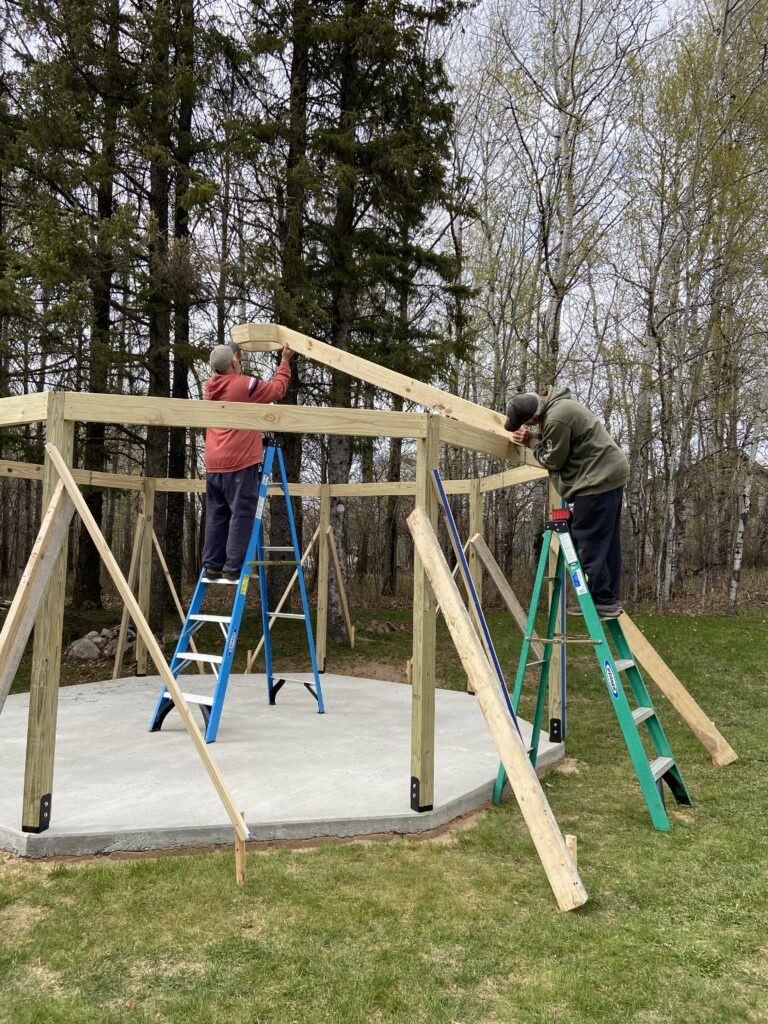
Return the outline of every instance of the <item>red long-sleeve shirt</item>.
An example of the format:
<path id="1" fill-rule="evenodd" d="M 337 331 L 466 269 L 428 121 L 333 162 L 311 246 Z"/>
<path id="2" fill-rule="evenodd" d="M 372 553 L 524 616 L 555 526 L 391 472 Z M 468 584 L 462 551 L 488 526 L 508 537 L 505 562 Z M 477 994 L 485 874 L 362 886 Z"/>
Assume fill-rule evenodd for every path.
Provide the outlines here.
<path id="1" fill-rule="evenodd" d="M 261 432 L 241 429 L 208 428 L 206 432 L 204 458 L 207 472 L 235 472 L 263 461 L 263 445 Z M 267 404 L 282 398 L 288 389 L 291 375 L 290 364 L 282 360 L 273 378 L 269 381 L 237 374 L 215 374 L 206 382 L 204 396 L 207 401 L 248 402 Z"/>

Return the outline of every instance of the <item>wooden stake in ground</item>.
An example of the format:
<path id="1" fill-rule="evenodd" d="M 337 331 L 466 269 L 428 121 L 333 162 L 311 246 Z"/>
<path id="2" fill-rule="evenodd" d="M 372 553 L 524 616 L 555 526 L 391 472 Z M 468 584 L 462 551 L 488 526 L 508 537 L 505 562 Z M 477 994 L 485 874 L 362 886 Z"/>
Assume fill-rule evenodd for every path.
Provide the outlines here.
<path id="1" fill-rule="evenodd" d="M 109 547 L 106 542 L 68 468 L 54 445 L 46 444 L 46 450 L 77 511 L 80 515 L 137 628 L 145 643 L 147 650 L 176 706 L 183 723 L 231 821 L 236 833 L 241 840 L 248 840 L 249 833 L 246 823 L 220 773 L 176 679 L 171 672 L 157 641 Z"/>
<path id="2" fill-rule="evenodd" d="M 526 751 L 499 693 L 495 676 L 461 599 L 427 514 L 418 507 L 406 520 L 428 578 L 442 611 L 463 666 L 469 677 L 521 811 L 536 848 L 560 909 L 566 912 L 582 905 L 587 901 L 587 894 Z"/>
<path id="3" fill-rule="evenodd" d="M 235 844 L 235 854 L 236 884 L 241 885 L 245 884 L 246 874 L 246 854 L 245 841 L 235 832 L 234 840 Z M 240 813 L 245 821 L 245 813 L 242 809 Z"/>

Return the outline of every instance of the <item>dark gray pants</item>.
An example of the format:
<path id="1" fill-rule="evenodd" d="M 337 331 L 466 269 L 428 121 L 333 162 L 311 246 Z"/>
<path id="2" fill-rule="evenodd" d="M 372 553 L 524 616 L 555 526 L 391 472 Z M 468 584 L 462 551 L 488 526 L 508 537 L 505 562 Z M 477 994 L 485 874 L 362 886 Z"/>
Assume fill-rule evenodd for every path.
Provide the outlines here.
<path id="1" fill-rule="evenodd" d="M 578 496 L 573 500 L 573 515 L 571 529 L 578 555 L 586 576 L 593 601 L 597 604 L 611 604 L 620 601 L 621 577 L 621 551 L 620 534 L 623 487 L 599 494 Z"/>
<path id="2" fill-rule="evenodd" d="M 215 570 L 240 571 L 252 532 L 257 503 L 261 468 L 260 463 L 235 472 L 208 473 L 206 479 L 206 513 L 205 536 L 202 562 L 204 567 Z"/>

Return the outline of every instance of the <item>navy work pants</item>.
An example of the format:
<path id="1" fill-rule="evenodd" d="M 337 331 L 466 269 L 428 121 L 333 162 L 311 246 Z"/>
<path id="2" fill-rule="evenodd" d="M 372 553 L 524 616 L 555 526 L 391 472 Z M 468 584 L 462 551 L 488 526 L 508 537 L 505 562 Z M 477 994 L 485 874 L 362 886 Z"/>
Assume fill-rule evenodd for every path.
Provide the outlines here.
<path id="1" fill-rule="evenodd" d="M 206 479 L 206 513 L 205 536 L 202 562 L 204 567 L 215 570 L 240 571 L 252 532 L 257 504 L 261 467 L 260 463 L 235 472 L 208 473 Z"/>
<path id="2" fill-rule="evenodd" d="M 621 573 L 621 554 L 620 531 L 623 491 L 622 487 L 598 494 L 578 496 L 573 500 L 573 510 L 571 530 L 579 558 L 585 573 L 593 600 L 597 604 L 612 604 L 620 601 Z"/>

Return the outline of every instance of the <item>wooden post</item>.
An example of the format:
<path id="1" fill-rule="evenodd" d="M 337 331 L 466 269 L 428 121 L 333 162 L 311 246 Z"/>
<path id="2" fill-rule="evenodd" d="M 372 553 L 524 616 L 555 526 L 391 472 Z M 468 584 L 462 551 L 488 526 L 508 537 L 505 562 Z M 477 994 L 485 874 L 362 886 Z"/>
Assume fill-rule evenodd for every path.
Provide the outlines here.
<path id="1" fill-rule="evenodd" d="M 145 525 L 139 563 L 138 604 L 144 617 L 148 618 L 149 613 L 153 546 L 154 516 L 155 480 L 151 478 L 145 478 L 143 487 L 142 508 Z M 136 646 L 137 676 L 146 676 L 148 662 L 147 647 L 137 630 Z"/>
<path id="2" fill-rule="evenodd" d="M 577 837 L 572 834 L 566 834 L 565 837 L 566 846 L 573 862 L 574 866 L 577 867 Z"/>
<path id="3" fill-rule="evenodd" d="M 323 541 L 330 526 L 330 485 L 321 485 L 319 534 L 320 540 L 318 547 L 318 593 L 316 627 L 316 658 L 319 671 L 324 671 L 327 651 L 329 567 L 329 545 Z"/>
<path id="4" fill-rule="evenodd" d="M 239 810 L 212 756 L 178 681 L 171 672 L 163 653 L 122 572 L 106 542 L 68 468 L 56 449 L 47 444 L 46 452 L 50 454 L 53 463 L 121 596 L 128 607 L 138 633 L 142 635 L 148 652 L 172 699 L 205 769 L 238 836 L 245 841 L 251 837 L 242 813 Z"/>
<path id="5" fill-rule="evenodd" d="M 246 853 L 245 840 L 241 838 L 235 829 L 235 856 L 236 878 L 236 884 L 241 885 L 245 884 L 246 874 Z M 245 818 L 245 812 L 241 809 L 240 814 Z"/>
<path id="6" fill-rule="evenodd" d="M 178 613 L 182 627 L 182 630 L 186 622 L 186 615 L 173 582 L 167 563 L 155 532 L 153 531 L 152 536 L 154 549 L 156 554 L 167 585 Z M 193 653 L 197 653 L 197 649 L 193 638 L 189 636 L 189 648 Z M 198 674 L 207 675 L 204 663 L 198 663 Z"/>
<path id="7" fill-rule="evenodd" d="M 480 489 L 480 479 L 471 481 L 468 497 L 469 503 L 469 536 L 472 537 L 476 535 L 483 536 L 483 495 Z M 483 566 L 473 545 L 469 544 L 467 552 L 470 577 L 474 586 L 479 602 L 482 608 L 483 586 Z M 470 616 L 479 636 L 484 637 L 473 603 L 469 601 Z M 467 692 L 473 692 L 470 680 L 467 677 Z"/>
<path id="8" fill-rule="evenodd" d="M 68 538 L 64 536 L 49 583 L 40 605 L 35 629 L 31 673 L 28 726 L 21 831 L 38 833 L 46 830 L 50 825 L 57 715 L 66 578 Z M 48 396 L 46 435 L 49 443 L 56 445 L 62 460 L 68 467 L 72 464 L 74 439 L 74 423 L 64 420 L 64 393 L 51 392 Z M 58 483 L 58 475 L 50 456 L 46 454 L 43 476 L 42 507 L 48 509 Z"/>
<path id="9" fill-rule="evenodd" d="M 133 593 L 135 589 L 139 560 L 143 544 L 144 516 L 142 512 L 138 514 L 127 583 Z M 127 607 L 124 603 L 112 675 L 113 680 L 118 678 L 121 672 L 128 626 L 130 619 Z"/>
<path id="10" fill-rule="evenodd" d="M 61 548 L 67 537 L 74 508 L 61 483 L 59 483 L 42 522 L 37 538 L 7 614 L 0 636 L 0 708 L 1 712 L 15 676 Z"/>
<path id="11" fill-rule="evenodd" d="M 562 644 L 553 644 L 549 669 L 548 692 L 549 718 L 549 739 L 553 742 L 561 742 L 564 734 L 562 673 L 564 662 L 564 652 Z M 562 506 L 562 500 L 550 481 L 548 487 L 548 496 L 547 507 L 549 512 Z M 553 577 L 556 571 L 558 555 L 558 543 L 550 546 L 548 562 L 548 576 Z M 562 601 L 556 617 L 556 632 L 564 632 Z M 548 585 L 548 605 L 551 604 L 554 586 L 551 581 Z M 564 587 L 567 596 L 569 582 L 567 572 L 564 576 Z"/>
<path id="12" fill-rule="evenodd" d="M 503 764 L 524 819 L 560 908 L 565 912 L 586 903 L 587 895 L 537 776 L 500 694 L 496 677 L 469 618 L 438 542 L 431 522 L 425 510 L 417 507 L 407 521 L 426 574 L 438 598 L 464 669 L 471 677 L 477 699 Z"/>
<path id="13" fill-rule="evenodd" d="M 414 550 L 413 629 L 411 777 L 411 809 L 418 811 L 432 810 L 434 802 L 434 733 L 435 699 L 436 602 L 419 551 Z M 416 486 L 415 507 L 423 512 L 434 529 L 437 521 L 437 499 L 433 483 L 432 470 L 437 467 L 439 455 L 439 421 L 432 415 L 428 416 L 426 437 L 417 440 Z"/>

